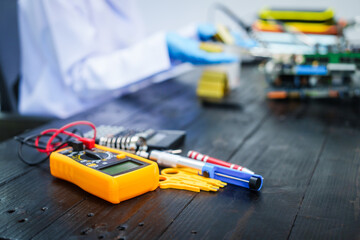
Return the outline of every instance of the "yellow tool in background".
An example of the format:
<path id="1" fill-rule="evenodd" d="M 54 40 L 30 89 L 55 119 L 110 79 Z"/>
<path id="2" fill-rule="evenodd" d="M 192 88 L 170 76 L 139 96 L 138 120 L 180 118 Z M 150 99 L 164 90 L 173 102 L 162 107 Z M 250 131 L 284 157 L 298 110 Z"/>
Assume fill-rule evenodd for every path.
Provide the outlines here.
<path id="1" fill-rule="evenodd" d="M 225 97 L 229 92 L 228 80 L 227 77 L 226 73 L 217 71 L 208 70 L 204 70 L 198 84 L 197 91 L 197 96 L 201 98 L 212 99 L 221 99 Z"/>
<path id="2" fill-rule="evenodd" d="M 316 34 L 335 35 L 339 34 L 339 27 L 335 18 L 334 11 L 330 8 L 320 10 L 318 9 L 312 10 L 290 9 L 278 9 L 264 8 L 259 12 L 257 21 L 253 25 L 253 29 L 257 31 L 279 32 L 283 32 L 285 27 L 292 31 L 294 31 L 290 29 L 295 29 L 295 32 L 300 32 L 310 34 Z"/>
<path id="3" fill-rule="evenodd" d="M 223 46 L 220 45 L 216 43 L 206 42 L 200 42 L 199 48 L 202 50 L 209 52 L 218 53 L 222 52 L 224 51 Z"/>
<path id="4" fill-rule="evenodd" d="M 159 186 L 161 189 L 165 189 L 169 188 L 187 190 L 189 191 L 200 192 L 200 190 L 207 191 L 218 191 L 222 187 L 226 186 L 227 184 L 219 180 L 204 177 L 198 175 L 196 171 L 194 173 L 194 169 L 182 168 L 166 168 L 161 171 L 161 175 L 159 177 Z"/>
<path id="5" fill-rule="evenodd" d="M 200 99 L 213 102 L 213 101 L 217 102 L 225 97 L 230 91 L 228 76 L 228 69 L 234 65 L 230 65 L 226 66 L 222 65 L 220 69 L 212 67 L 204 70 L 200 79 L 199 80 L 196 93 Z M 217 33 L 214 37 L 220 42 L 201 42 L 198 47 L 203 50 L 208 52 L 217 53 L 224 52 L 225 45 L 234 45 L 234 40 L 232 36 L 226 27 L 222 25 L 217 25 Z"/>
<path id="6" fill-rule="evenodd" d="M 228 28 L 226 28 L 226 26 L 221 24 L 217 24 L 216 27 L 217 32 L 214 37 L 215 37 L 215 39 L 225 44 L 229 45 L 233 45 L 235 44 L 235 40 L 233 36 L 231 34 Z"/>

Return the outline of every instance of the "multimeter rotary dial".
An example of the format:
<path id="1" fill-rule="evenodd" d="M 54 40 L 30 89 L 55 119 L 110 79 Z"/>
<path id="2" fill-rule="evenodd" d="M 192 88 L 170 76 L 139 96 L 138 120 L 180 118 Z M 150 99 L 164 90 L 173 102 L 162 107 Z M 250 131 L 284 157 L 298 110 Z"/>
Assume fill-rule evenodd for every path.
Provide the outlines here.
<path id="1" fill-rule="evenodd" d="M 97 152 L 85 150 L 84 152 L 83 150 L 83 154 L 79 155 L 79 159 L 82 160 L 91 160 L 89 161 L 98 160 L 108 159 L 114 156 L 114 155 L 108 152 Z"/>
<path id="2" fill-rule="evenodd" d="M 70 151 L 72 150 L 65 152 L 62 153 L 73 159 L 79 161 L 85 160 L 88 161 L 94 161 L 101 160 L 105 161 L 114 158 L 115 156 L 113 153 L 99 150 L 91 151 L 92 150 L 76 151 Z"/>

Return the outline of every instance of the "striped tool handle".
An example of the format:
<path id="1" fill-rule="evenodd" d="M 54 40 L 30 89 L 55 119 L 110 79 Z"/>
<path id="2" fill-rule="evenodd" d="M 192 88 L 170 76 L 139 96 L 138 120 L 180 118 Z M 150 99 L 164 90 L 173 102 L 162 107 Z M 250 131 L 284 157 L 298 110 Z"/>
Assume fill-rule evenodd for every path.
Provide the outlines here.
<path id="1" fill-rule="evenodd" d="M 188 157 L 189 158 L 201 161 L 206 162 L 217 165 L 245 172 L 250 174 L 254 174 L 254 172 L 250 170 L 239 165 L 229 163 L 225 161 L 208 156 L 195 151 L 189 151 L 187 155 Z"/>

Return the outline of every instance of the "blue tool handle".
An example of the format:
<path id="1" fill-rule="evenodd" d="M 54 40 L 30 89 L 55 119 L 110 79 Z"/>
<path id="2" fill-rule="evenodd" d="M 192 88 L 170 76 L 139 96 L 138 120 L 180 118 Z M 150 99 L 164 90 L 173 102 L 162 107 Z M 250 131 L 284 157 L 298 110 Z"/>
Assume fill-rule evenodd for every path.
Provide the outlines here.
<path id="1" fill-rule="evenodd" d="M 250 174 L 245 172 L 239 171 L 232 169 L 212 164 L 207 163 L 203 166 L 202 171 L 202 175 L 205 176 L 225 182 L 231 184 L 247 188 L 258 191 L 260 190 L 263 184 L 263 180 L 262 176 L 254 174 Z"/>

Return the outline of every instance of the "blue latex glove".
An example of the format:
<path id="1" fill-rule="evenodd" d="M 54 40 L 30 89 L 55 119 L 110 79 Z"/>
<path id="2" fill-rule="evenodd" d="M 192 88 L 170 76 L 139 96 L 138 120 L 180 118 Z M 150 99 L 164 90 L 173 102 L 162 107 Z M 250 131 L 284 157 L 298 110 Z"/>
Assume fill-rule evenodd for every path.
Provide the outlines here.
<path id="1" fill-rule="evenodd" d="M 206 24 L 199 24 L 197 28 L 197 33 L 201 41 L 207 41 L 211 39 L 217 32 L 216 28 L 214 24 L 204 23 Z"/>
<path id="2" fill-rule="evenodd" d="M 199 24 L 197 30 L 199 38 L 203 41 L 207 41 L 211 39 L 217 32 L 216 28 L 214 24 L 205 23 L 203 24 Z M 231 34 L 235 40 L 235 44 L 238 46 L 245 48 L 250 48 L 254 47 L 258 45 L 257 42 L 251 39 L 245 38 L 239 33 L 237 32 L 231 31 Z"/>
<path id="3" fill-rule="evenodd" d="M 171 59 L 179 60 L 185 62 L 189 62 L 196 65 L 201 64 L 213 64 L 228 63 L 235 62 L 239 60 L 236 56 L 224 53 L 210 53 L 200 49 L 199 46 L 200 42 L 192 39 L 183 37 L 176 33 L 169 33 L 166 35 L 166 39 L 168 47 L 169 55 Z"/>

